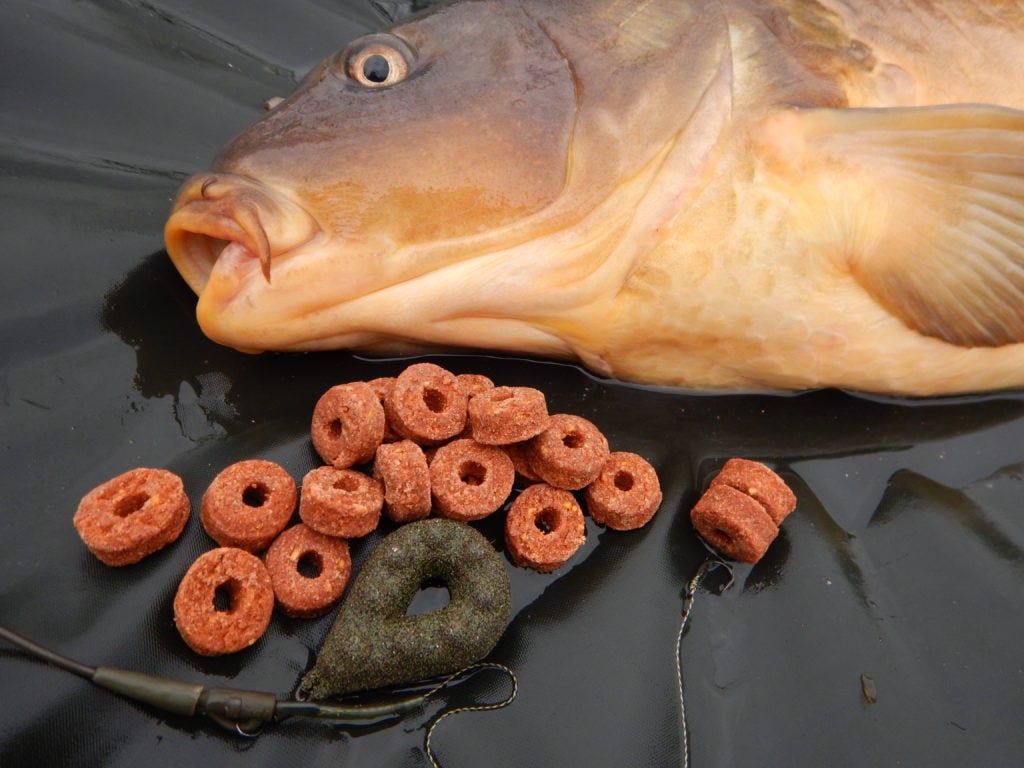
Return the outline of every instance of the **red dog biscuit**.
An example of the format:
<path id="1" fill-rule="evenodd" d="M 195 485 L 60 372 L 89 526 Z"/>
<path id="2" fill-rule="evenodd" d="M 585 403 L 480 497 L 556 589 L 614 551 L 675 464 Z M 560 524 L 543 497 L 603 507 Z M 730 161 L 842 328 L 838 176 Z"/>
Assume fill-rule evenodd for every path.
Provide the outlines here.
<path id="1" fill-rule="evenodd" d="M 796 495 L 777 474 L 765 465 L 758 462 L 740 458 L 732 458 L 727 461 L 717 476 L 712 480 L 711 485 L 726 485 L 749 495 L 761 504 L 777 526 L 788 516 L 796 507 Z"/>
<path id="2" fill-rule="evenodd" d="M 264 633 L 269 625 L 274 605 L 274 594 L 270 577 L 262 561 L 254 555 L 236 548 L 220 548 L 204 553 L 194 562 L 181 580 L 173 601 L 175 623 L 183 639 L 197 653 L 208 656 L 223 655 L 241 650 L 255 643 Z M 219 599 L 227 603 L 221 609 L 216 604 Z"/>
<path id="3" fill-rule="evenodd" d="M 496 511 L 505 501 L 511 492 L 515 475 L 513 462 L 502 449 L 495 446 L 482 445 L 471 439 L 459 439 L 438 448 L 429 466 L 431 490 L 438 513 L 446 518 L 464 521 L 480 519 Z"/>
<path id="4" fill-rule="evenodd" d="M 698 533 L 718 552 L 727 557 L 747 563 L 755 563 L 763 556 L 778 534 L 778 528 L 763 506 L 747 494 L 723 483 L 709 487 L 691 511 L 691 521 Z"/>
<path id="5" fill-rule="evenodd" d="M 488 377 L 481 374 L 464 373 L 456 376 L 458 384 L 470 399 L 474 396 L 482 393 L 494 388 L 494 382 Z"/>
<path id="6" fill-rule="evenodd" d="M 343 539 L 324 535 L 300 523 L 282 532 L 271 545 L 265 556 L 265 563 L 272 583 L 277 605 L 288 616 L 310 618 L 323 615 L 340 599 L 348 582 L 351 571 L 351 559 L 347 542 Z"/>
<path id="7" fill-rule="evenodd" d="M 550 572 L 564 564 L 579 548 L 585 541 L 586 533 L 584 516 L 574 497 L 570 492 L 540 483 L 528 487 L 522 491 L 512 504 L 506 519 L 505 540 L 508 553 L 515 564 L 542 572 Z"/>
<path id="8" fill-rule="evenodd" d="M 376 528 L 379 522 L 384 498 L 381 482 L 357 470 L 328 467 L 318 467 L 307 473 L 303 480 L 299 512 L 300 517 L 305 524 L 322 534 L 349 539 L 365 536 Z"/>
<path id="9" fill-rule="evenodd" d="M 660 485 L 655 469 L 644 459 L 635 453 L 623 452 L 612 452 L 603 466 L 599 475 L 583 492 L 589 514 L 597 522 L 615 530 L 630 530 L 642 527 L 652 518 L 660 505 L 662 498 Z"/>
<path id="10" fill-rule="evenodd" d="M 295 509 L 297 498 L 296 483 L 289 473 L 275 462 L 254 459 L 238 462 L 229 466 L 217 475 L 204 494 L 201 502 L 200 517 L 204 529 L 221 547 L 236 547 L 251 552 L 264 551 L 288 524 Z"/>
<path id="11" fill-rule="evenodd" d="M 606 438 L 593 423 L 582 417 L 569 414 L 555 414 L 550 417 L 549 427 L 530 441 L 529 458 L 530 469 L 545 482 L 555 487 L 570 490 L 582 489 L 596 478 L 609 455 L 609 450 Z"/>
<path id="12" fill-rule="evenodd" d="M 430 473 L 424 452 L 417 444 L 409 440 L 402 440 L 398 442 L 383 444 L 378 448 L 373 469 L 374 477 L 382 482 L 384 495 L 384 513 L 395 523 L 404 523 L 429 517 L 432 505 Z"/>
<path id="13" fill-rule="evenodd" d="M 530 484 L 542 481 L 530 467 L 530 441 L 524 441 L 526 442 L 516 443 L 500 446 L 511 459 L 517 476 L 526 484 Z"/>
<path id="14" fill-rule="evenodd" d="M 528 387 L 506 387 L 502 386 L 476 395 L 470 399 L 467 412 L 472 438 L 481 444 L 504 445 L 525 441 L 539 434 L 548 427 L 549 417 L 545 395 L 539 390 Z"/>
<path id="15" fill-rule="evenodd" d="M 120 566 L 137 562 L 177 539 L 187 522 L 191 507 L 180 477 L 164 469 L 136 468 L 117 476 L 96 487 L 83 497 L 73 518 L 73 523 L 84 543 L 95 556 L 107 565 Z"/>
<path id="16" fill-rule="evenodd" d="M 332 387 L 320 397 L 314 409 L 311 424 L 311 437 L 314 447 L 325 462 L 339 468 L 345 468 L 370 461 L 385 435 L 385 413 L 375 389 L 365 382 L 352 382 Z"/>
<path id="17" fill-rule="evenodd" d="M 388 420 L 385 405 L 386 399 L 393 388 L 397 377 L 378 377 L 367 382 L 377 397 L 385 413 L 385 424 L 382 442 L 389 443 L 403 438 L 396 433 Z"/>
<path id="18" fill-rule="evenodd" d="M 398 376 L 385 404 L 388 421 L 397 433 L 422 445 L 438 444 L 459 434 L 465 426 L 468 395 L 459 385 L 455 375 L 441 367 L 430 363 L 419 363 L 410 366 Z"/>

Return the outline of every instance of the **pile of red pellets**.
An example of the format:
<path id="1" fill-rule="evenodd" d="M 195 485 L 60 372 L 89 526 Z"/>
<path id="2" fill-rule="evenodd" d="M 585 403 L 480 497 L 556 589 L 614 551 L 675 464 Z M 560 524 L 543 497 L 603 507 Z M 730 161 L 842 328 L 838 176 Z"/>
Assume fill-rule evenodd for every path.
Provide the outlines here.
<path id="1" fill-rule="evenodd" d="M 345 591 L 352 568 L 347 541 L 372 533 L 384 515 L 397 525 L 436 516 L 466 523 L 484 518 L 505 507 L 518 480 L 522 489 L 508 507 L 504 528 L 506 551 L 514 564 L 549 573 L 566 563 L 586 540 L 585 510 L 597 523 L 618 530 L 638 529 L 650 521 L 662 502 L 660 483 L 652 464 L 635 453 L 611 451 L 605 436 L 591 421 L 573 414 L 549 413 L 545 394 L 536 388 L 499 386 L 480 374 L 455 374 L 433 363 L 416 363 L 394 377 L 338 384 L 320 396 L 311 419 L 310 439 L 325 464 L 306 473 L 299 490 L 293 477 L 277 463 L 257 458 L 225 467 L 208 486 L 200 505 L 200 523 L 219 547 L 200 556 L 185 573 L 174 599 L 175 622 L 185 642 L 199 654 L 217 655 L 247 648 L 266 631 L 274 606 L 290 617 L 316 617 L 329 611 Z M 179 538 L 191 508 L 180 478 L 164 469 L 137 468 L 105 482 L 82 498 L 73 522 L 86 545 L 101 561 L 115 567 L 134 563 Z M 780 477 L 762 463 L 731 458 L 690 512 L 695 530 L 724 556 L 751 563 L 761 558 L 777 535 L 779 523 L 795 508 L 796 498 Z M 292 525 L 296 507 L 301 522 Z"/>
<path id="2" fill-rule="evenodd" d="M 654 468 L 638 454 L 610 451 L 605 435 L 589 420 L 570 414 L 549 414 L 545 394 L 535 388 L 495 386 L 489 378 L 474 374 L 456 375 L 432 363 L 417 363 L 395 377 L 340 384 L 325 392 L 314 408 L 310 432 L 313 445 L 326 464 L 307 472 L 299 487 L 286 469 L 271 461 L 252 459 L 229 465 L 212 480 L 200 503 L 200 523 L 219 547 L 200 556 L 185 573 L 174 598 L 175 623 L 188 646 L 202 655 L 231 653 L 255 643 L 268 626 L 274 606 L 290 617 L 322 616 L 341 598 L 352 570 L 347 540 L 364 536 L 376 529 L 383 515 L 398 525 L 434 515 L 464 522 L 482 519 L 505 506 L 518 478 L 525 487 L 509 506 L 505 527 L 506 549 L 513 563 L 547 573 L 563 565 L 585 541 L 584 506 L 597 523 L 624 531 L 644 526 L 656 512 L 663 498 Z M 137 468 L 106 482 L 83 497 L 73 522 L 87 546 L 103 563 L 118 566 L 136 562 L 179 538 L 191 509 L 180 478 L 165 469 Z M 296 508 L 301 522 L 291 526 Z"/>

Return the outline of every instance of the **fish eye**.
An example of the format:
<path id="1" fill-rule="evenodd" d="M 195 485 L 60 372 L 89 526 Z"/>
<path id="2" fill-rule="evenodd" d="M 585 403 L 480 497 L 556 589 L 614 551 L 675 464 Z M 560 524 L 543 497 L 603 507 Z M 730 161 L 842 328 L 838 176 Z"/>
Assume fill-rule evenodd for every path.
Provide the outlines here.
<path id="1" fill-rule="evenodd" d="M 386 83 L 391 75 L 391 67 L 390 63 L 386 57 L 380 54 L 375 53 L 363 59 L 362 66 L 362 74 L 364 78 L 370 82 L 377 84 Z"/>
<path id="2" fill-rule="evenodd" d="M 394 85 L 404 80 L 409 74 L 412 58 L 411 52 L 397 40 L 382 40 L 378 38 L 369 40 L 351 52 L 345 63 L 346 74 L 354 81 L 367 88 L 377 88 Z"/>

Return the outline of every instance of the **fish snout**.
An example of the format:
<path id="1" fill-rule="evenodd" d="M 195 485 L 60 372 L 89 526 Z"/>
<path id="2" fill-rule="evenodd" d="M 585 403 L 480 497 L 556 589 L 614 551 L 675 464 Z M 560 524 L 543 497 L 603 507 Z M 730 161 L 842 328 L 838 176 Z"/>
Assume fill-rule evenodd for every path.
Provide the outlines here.
<path id="1" fill-rule="evenodd" d="M 271 281 L 272 265 L 286 259 L 288 253 L 310 241 L 318 234 L 319 228 L 311 215 L 301 206 L 279 191 L 245 177 L 224 173 L 199 173 L 187 179 L 178 194 L 165 228 L 165 243 L 169 256 L 190 287 L 198 294 L 203 294 L 217 270 L 229 271 L 237 284 L 239 277 L 258 270 L 267 282 Z"/>

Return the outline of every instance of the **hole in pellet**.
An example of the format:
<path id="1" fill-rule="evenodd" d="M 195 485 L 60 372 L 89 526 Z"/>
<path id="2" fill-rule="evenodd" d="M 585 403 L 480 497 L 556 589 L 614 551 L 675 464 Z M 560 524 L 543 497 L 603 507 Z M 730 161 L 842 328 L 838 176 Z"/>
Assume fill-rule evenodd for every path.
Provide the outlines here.
<path id="1" fill-rule="evenodd" d="M 240 586 L 238 582 L 234 579 L 229 579 L 216 587 L 213 596 L 213 607 L 216 612 L 230 612 L 233 610 L 237 592 Z"/>
<path id="2" fill-rule="evenodd" d="M 142 492 L 131 494 L 118 500 L 112 512 L 115 516 L 123 518 L 128 517 L 141 509 L 149 499 L 148 495 Z"/>
<path id="3" fill-rule="evenodd" d="M 297 559 L 297 572 L 304 577 L 312 579 L 319 577 L 322 572 L 323 566 L 323 561 L 321 555 L 314 551 L 306 551 Z"/>
<path id="4" fill-rule="evenodd" d="M 464 484 L 472 486 L 480 486 L 486 481 L 487 475 L 487 468 L 483 465 L 475 461 L 469 460 L 462 463 L 459 468 L 459 478 Z"/>
<path id="5" fill-rule="evenodd" d="M 432 388 L 426 388 L 423 392 L 423 402 L 430 411 L 436 413 L 441 413 L 446 409 L 447 403 L 447 399 L 443 392 Z"/>
<path id="6" fill-rule="evenodd" d="M 534 521 L 536 527 L 545 535 L 549 534 L 556 528 L 560 516 L 558 510 L 548 506 L 539 512 Z"/>
<path id="7" fill-rule="evenodd" d="M 343 475 L 334 481 L 333 486 L 335 490 L 352 493 L 359 489 L 359 484 L 357 479 L 350 475 Z"/>
<path id="8" fill-rule="evenodd" d="M 711 533 L 715 540 L 711 542 L 715 544 L 719 543 L 723 545 L 729 543 L 732 538 L 729 533 L 720 529 L 716 528 Z M 711 540 L 709 536 L 709 541 Z"/>
<path id="9" fill-rule="evenodd" d="M 343 434 L 343 422 L 339 417 L 330 421 L 327 425 L 328 436 L 333 440 L 340 440 Z"/>
<path id="10" fill-rule="evenodd" d="M 441 578 L 425 580 L 420 586 L 410 603 L 405 615 L 410 616 L 425 614 L 441 610 L 448 606 L 451 600 L 451 595 L 447 585 Z"/>
<path id="11" fill-rule="evenodd" d="M 269 489 L 261 483 L 256 482 L 251 484 L 244 489 L 242 496 L 243 503 L 249 507 L 258 508 L 262 506 L 266 503 L 269 493 Z"/>
<path id="12" fill-rule="evenodd" d="M 584 437 L 577 432 L 571 431 L 562 436 L 562 443 L 568 448 L 573 449 L 580 448 L 584 443 Z"/>
<path id="13" fill-rule="evenodd" d="M 621 470 L 616 473 L 613 481 L 616 488 L 621 491 L 626 492 L 630 491 L 634 485 L 634 478 L 631 473 Z"/>

